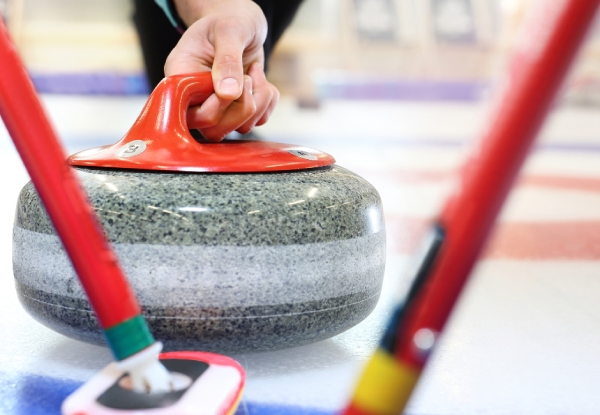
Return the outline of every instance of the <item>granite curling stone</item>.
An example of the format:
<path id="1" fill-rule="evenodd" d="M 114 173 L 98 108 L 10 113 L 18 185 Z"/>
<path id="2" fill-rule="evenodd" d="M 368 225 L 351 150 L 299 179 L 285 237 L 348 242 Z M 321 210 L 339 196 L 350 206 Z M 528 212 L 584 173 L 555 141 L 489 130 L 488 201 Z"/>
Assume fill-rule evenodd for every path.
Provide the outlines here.
<path id="1" fill-rule="evenodd" d="M 306 344 L 331 337 L 357 324 L 373 310 L 380 294 L 385 264 L 385 234 L 381 202 L 376 189 L 359 176 L 331 162 L 332 158 L 324 153 L 301 147 L 258 142 L 187 143 L 203 153 L 251 154 L 256 149 L 264 155 L 255 158 L 260 166 L 245 172 L 227 172 L 233 167 L 204 169 L 211 162 L 177 161 L 182 171 L 157 169 L 158 163 L 148 164 L 134 161 L 136 155 L 152 153 L 152 140 L 135 143 L 142 134 L 135 129 L 143 123 L 138 119 L 128 134 L 116 145 L 81 153 L 69 159 L 78 176 L 136 294 L 154 336 L 165 344 L 166 349 L 197 349 L 222 352 L 239 352 L 278 349 Z M 21 304 L 36 320 L 58 332 L 75 339 L 97 344 L 104 344 L 99 326 L 59 239 L 32 184 L 28 182 L 19 195 L 13 234 L 13 262 L 16 287 Z M 184 113 L 191 99 L 176 89 L 175 98 L 156 88 L 142 114 L 151 112 L 153 99 L 164 107 L 165 100 L 183 101 L 176 115 Z M 168 78 L 160 85 L 206 85 L 195 77 L 191 81 L 181 77 Z M 168 131 L 177 130 L 184 122 L 179 119 Z M 106 160 L 107 151 L 117 155 L 114 162 Z M 126 150 L 139 154 L 119 157 Z M 316 167 L 296 168 L 299 164 Z M 179 132 L 188 139 L 189 132 Z"/>

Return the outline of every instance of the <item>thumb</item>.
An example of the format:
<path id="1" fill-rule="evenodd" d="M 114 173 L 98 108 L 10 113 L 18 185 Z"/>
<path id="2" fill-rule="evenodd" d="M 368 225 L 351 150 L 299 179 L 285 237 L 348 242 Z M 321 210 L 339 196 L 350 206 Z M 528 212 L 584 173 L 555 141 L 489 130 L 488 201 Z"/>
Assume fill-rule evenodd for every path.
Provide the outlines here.
<path id="1" fill-rule="evenodd" d="M 212 75 L 214 88 L 217 96 L 222 99 L 235 100 L 241 96 L 243 89 L 244 71 L 242 59 L 245 47 L 245 41 L 244 37 L 236 25 L 224 24 L 226 25 L 219 25 L 215 28 L 214 39 L 215 54 L 212 69 Z"/>

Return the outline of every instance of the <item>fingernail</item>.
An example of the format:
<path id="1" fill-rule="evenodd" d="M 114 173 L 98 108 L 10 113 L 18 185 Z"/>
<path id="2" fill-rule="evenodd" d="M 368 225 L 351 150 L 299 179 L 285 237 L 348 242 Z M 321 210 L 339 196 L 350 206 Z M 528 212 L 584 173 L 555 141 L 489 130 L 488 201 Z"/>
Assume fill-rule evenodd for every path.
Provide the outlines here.
<path id="1" fill-rule="evenodd" d="M 233 78 L 225 78 L 220 82 L 219 87 L 219 92 L 226 95 L 237 96 L 239 95 L 241 91 L 239 82 Z"/>

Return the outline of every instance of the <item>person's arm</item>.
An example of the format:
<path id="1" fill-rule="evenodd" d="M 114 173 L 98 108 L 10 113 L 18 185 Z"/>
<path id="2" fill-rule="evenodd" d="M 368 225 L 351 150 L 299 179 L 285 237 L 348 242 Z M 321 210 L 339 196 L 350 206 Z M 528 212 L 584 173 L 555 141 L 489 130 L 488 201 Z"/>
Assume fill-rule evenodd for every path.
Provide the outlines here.
<path id="1" fill-rule="evenodd" d="M 233 131 L 247 134 L 254 126 L 265 124 L 279 99 L 279 91 L 265 78 L 263 44 L 267 34 L 267 22 L 261 8 L 251 0 L 174 0 L 176 11 L 179 17 L 187 27 L 180 40 L 167 59 L 165 66 L 165 76 L 211 70 L 215 92 L 201 107 L 193 107 L 188 110 L 188 124 L 190 128 L 198 128 L 205 138 L 216 141 L 220 140 Z"/>

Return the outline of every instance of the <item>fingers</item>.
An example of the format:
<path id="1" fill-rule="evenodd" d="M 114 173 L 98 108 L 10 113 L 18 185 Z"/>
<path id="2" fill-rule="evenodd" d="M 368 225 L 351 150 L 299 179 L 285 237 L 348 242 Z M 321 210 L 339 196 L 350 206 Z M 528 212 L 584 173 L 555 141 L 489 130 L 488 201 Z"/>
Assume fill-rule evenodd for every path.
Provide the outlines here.
<path id="1" fill-rule="evenodd" d="M 269 85 L 271 89 L 272 87 L 273 93 L 273 98 L 267 107 L 266 111 L 263 114 L 258 120 L 255 125 L 256 126 L 260 126 L 266 123 L 270 117 L 276 106 L 279 100 L 280 94 L 278 90 L 274 85 L 270 84 Z"/>
<path id="2" fill-rule="evenodd" d="M 249 68 L 248 73 L 245 77 L 244 91 L 239 99 L 234 101 L 224 100 L 213 94 L 199 107 L 193 107 L 188 110 L 187 116 L 188 128 L 198 128 L 206 139 L 213 141 L 219 141 L 234 130 L 242 134 L 247 134 L 256 126 L 266 123 L 274 109 L 279 99 L 279 92 L 276 87 L 268 82 L 261 65 L 254 63 Z"/>
<path id="3" fill-rule="evenodd" d="M 254 63 L 248 68 L 248 75 L 252 78 L 253 96 L 256 106 L 256 111 L 248 120 L 235 130 L 242 134 L 247 134 L 257 125 L 261 125 L 265 123 L 274 109 L 279 99 L 279 92 L 276 87 L 268 82 L 261 65 Z"/>
<path id="4" fill-rule="evenodd" d="M 214 93 L 199 106 L 189 107 L 186 115 L 188 128 L 193 129 L 206 129 L 217 125 L 225 112 L 232 102 L 233 101 L 219 99 Z"/>
<path id="5" fill-rule="evenodd" d="M 229 133 L 237 129 L 255 114 L 256 110 L 256 106 L 252 94 L 252 79 L 248 76 L 244 76 L 244 88 L 240 98 L 234 101 L 227 101 L 221 100 L 217 95 L 212 95 L 202 106 L 190 108 L 187 114 L 188 128 L 197 128 L 207 140 L 214 141 L 220 141 Z"/>

